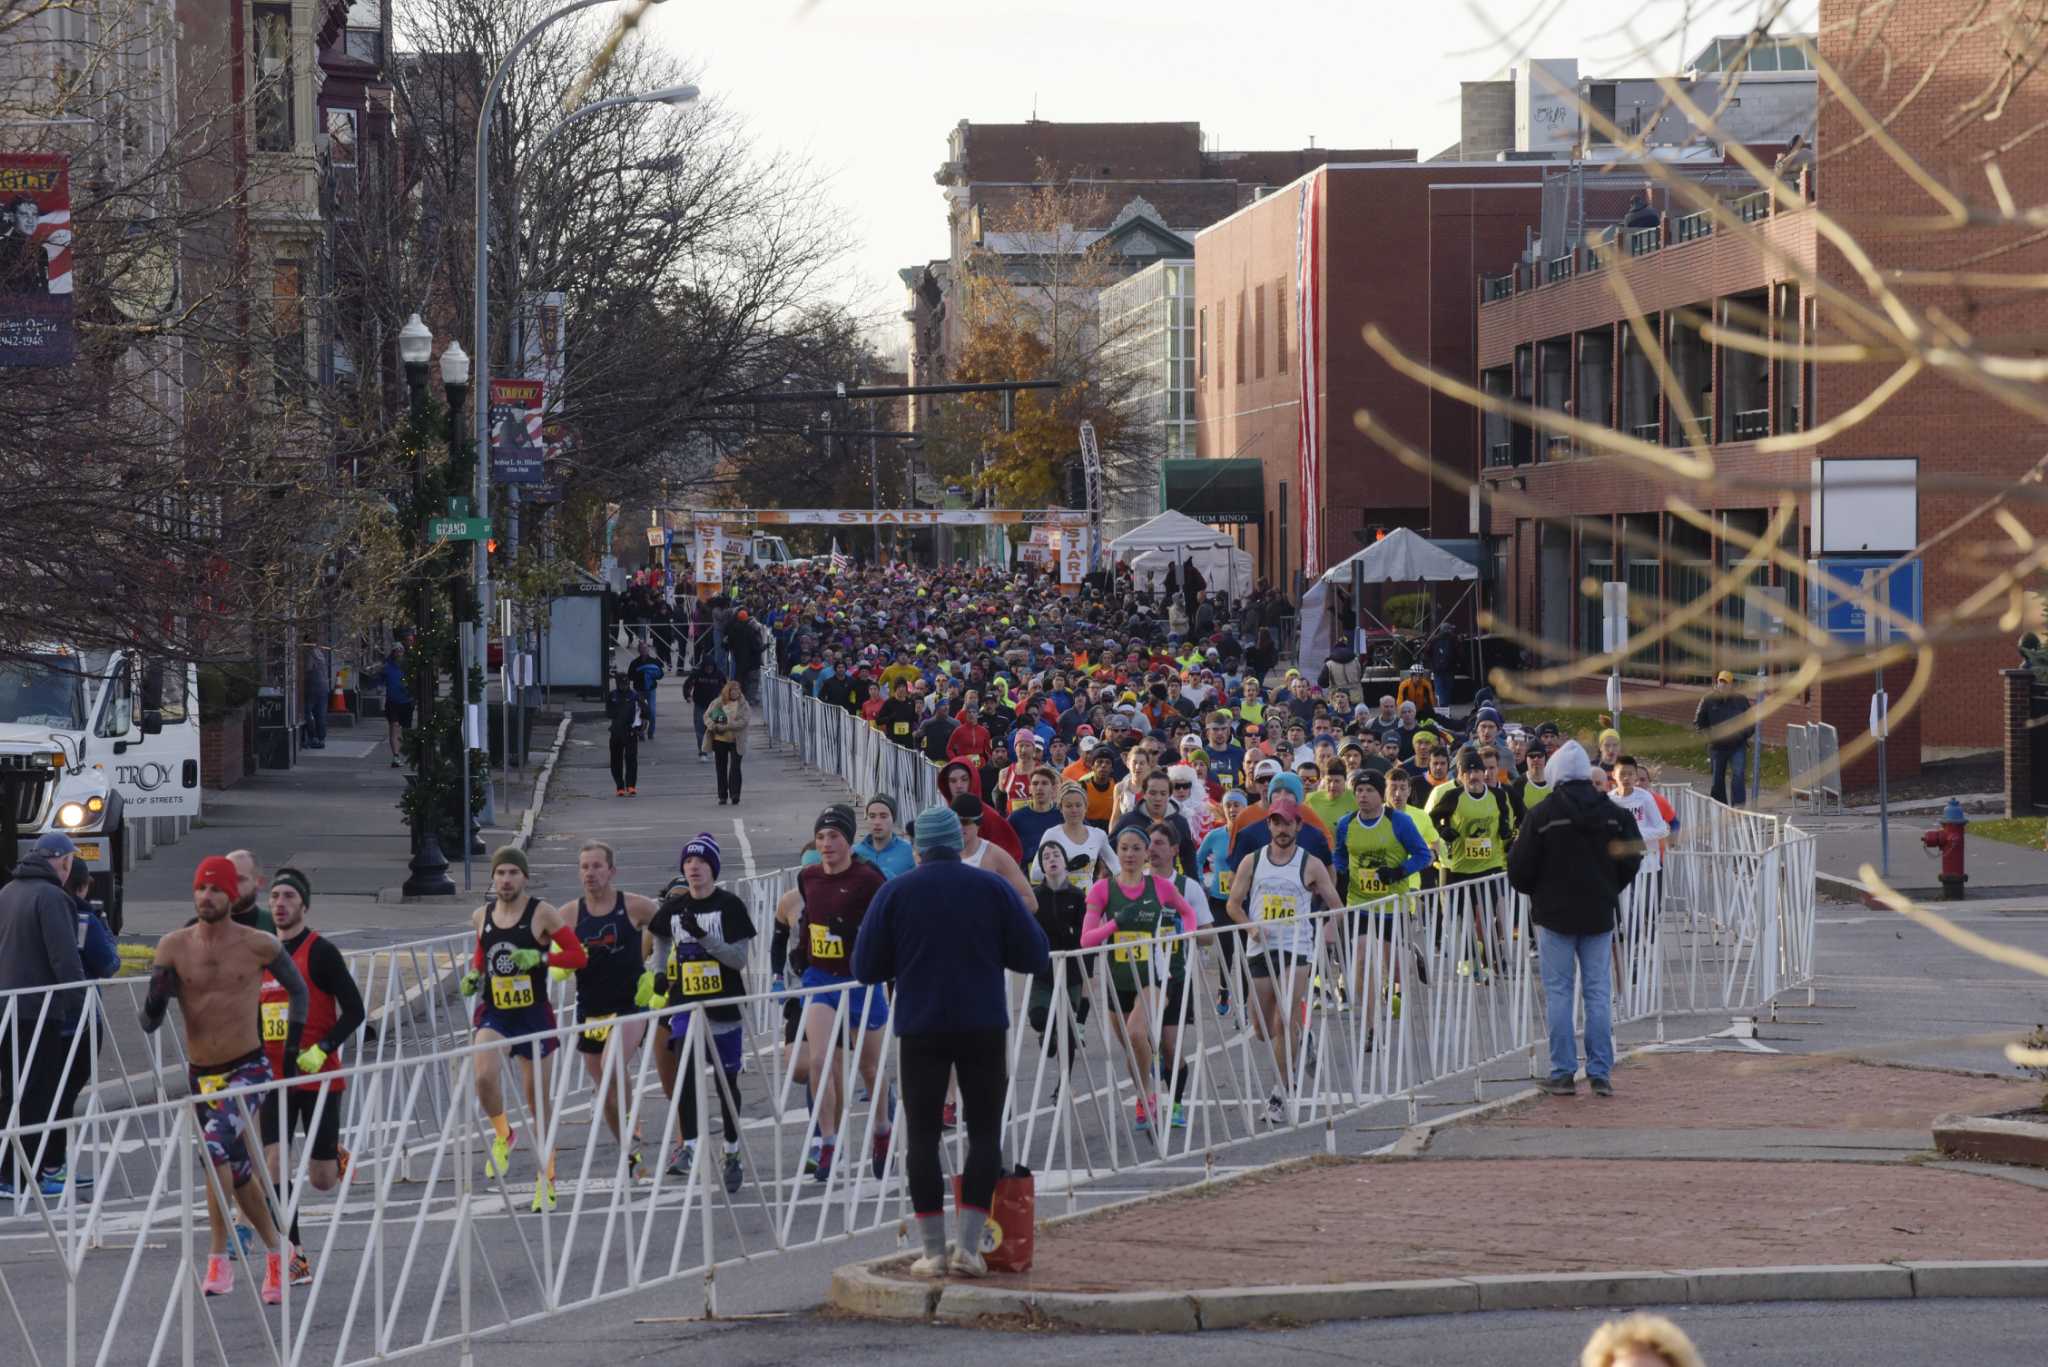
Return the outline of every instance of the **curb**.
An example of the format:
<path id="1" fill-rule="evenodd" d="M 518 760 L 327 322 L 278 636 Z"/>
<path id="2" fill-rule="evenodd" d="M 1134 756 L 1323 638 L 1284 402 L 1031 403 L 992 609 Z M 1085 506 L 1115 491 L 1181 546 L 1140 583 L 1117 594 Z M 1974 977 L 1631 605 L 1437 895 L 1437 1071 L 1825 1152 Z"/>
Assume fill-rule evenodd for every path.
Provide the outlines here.
<path id="1" fill-rule="evenodd" d="M 574 713 L 566 713 L 559 724 L 553 746 L 536 779 L 532 797 L 513 841 L 514 847 L 523 850 L 527 849 L 532 839 L 538 816 L 543 805 L 552 776 L 561 755 L 574 719 Z"/>
<path id="2" fill-rule="evenodd" d="M 1540 1310 L 1821 1300 L 2029 1297 L 2048 1295 L 2048 1260 L 1974 1261 L 1907 1261 L 1876 1264 L 1470 1276 L 1425 1280 L 1109 1293 L 1052 1292 L 960 1281 L 911 1281 L 882 1274 L 882 1269 L 907 1267 L 910 1257 L 899 1253 L 843 1266 L 834 1272 L 827 1302 L 838 1310 L 866 1318 L 934 1323 L 1164 1333 L 1500 1310 Z"/>

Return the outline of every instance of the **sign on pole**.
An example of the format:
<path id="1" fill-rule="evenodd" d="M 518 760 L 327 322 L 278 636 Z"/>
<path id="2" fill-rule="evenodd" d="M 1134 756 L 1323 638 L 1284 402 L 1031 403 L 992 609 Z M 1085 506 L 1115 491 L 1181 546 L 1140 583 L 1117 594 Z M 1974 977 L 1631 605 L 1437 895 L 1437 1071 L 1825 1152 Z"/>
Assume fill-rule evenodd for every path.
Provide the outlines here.
<path id="1" fill-rule="evenodd" d="M 722 584 L 724 549 L 720 526 L 715 522 L 699 520 L 693 524 L 694 578 L 699 597 L 713 597 Z"/>
<path id="2" fill-rule="evenodd" d="M 430 519 L 427 524 L 426 535 L 428 541 L 435 544 L 451 541 L 480 541 L 489 539 L 491 528 L 491 519 L 469 516 L 450 516 Z"/>
<path id="3" fill-rule="evenodd" d="M 493 482 L 507 484 L 538 484 L 543 481 L 545 450 L 541 439 L 544 384 L 538 379 L 492 379 L 490 383 L 490 450 Z"/>
<path id="4" fill-rule="evenodd" d="M 1603 651 L 1612 654 L 1623 653 L 1627 649 L 1629 638 L 1628 609 L 1628 586 L 1627 582 L 1611 581 L 1602 584 L 1603 620 Z"/>
<path id="5" fill-rule="evenodd" d="M 6 206 L 0 236 L 0 367 L 50 367 L 70 364 L 74 355 L 72 243 L 68 189 L 68 158 L 62 155 L 0 153 L 0 199 Z"/>

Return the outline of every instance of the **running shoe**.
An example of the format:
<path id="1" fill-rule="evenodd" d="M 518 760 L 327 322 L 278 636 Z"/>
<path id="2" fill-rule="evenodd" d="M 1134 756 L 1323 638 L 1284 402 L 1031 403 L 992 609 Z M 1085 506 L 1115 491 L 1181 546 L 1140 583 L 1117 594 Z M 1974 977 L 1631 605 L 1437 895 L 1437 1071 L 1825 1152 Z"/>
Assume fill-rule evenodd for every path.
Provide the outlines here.
<path id="1" fill-rule="evenodd" d="M 1219 1017 L 1229 1017 L 1232 1007 L 1230 995 L 1227 989 L 1217 991 L 1216 1000 L 1216 1010 Z"/>
<path id="2" fill-rule="evenodd" d="M 624 797 L 627 795 L 627 791 L 624 787 L 620 787 L 615 790 L 615 795 L 619 797 Z"/>
<path id="3" fill-rule="evenodd" d="M 829 1181 L 836 1145 L 836 1141 L 827 1141 L 820 1144 L 814 1169 L 812 1173 L 813 1179 L 822 1184 Z"/>
<path id="4" fill-rule="evenodd" d="M 260 1290 L 260 1299 L 264 1305 L 280 1305 L 284 1299 L 282 1256 L 277 1252 L 266 1253 L 266 1270 L 264 1280 Z"/>
<path id="5" fill-rule="evenodd" d="M 1265 1117 L 1269 1124 L 1284 1125 L 1289 1121 L 1286 1096 L 1281 1089 L 1276 1088 L 1270 1093 L 1266 1107 Z"/>
<path id="6" fill-rule="evenodd" d="M 534 1196 L 530 1208 L 533 1213 L 541 1213 L 552 1212 L 556 1207 L 556 1196 L 554 1183 L 544 1175 L 537 1179 Z"/>
<path id="7" fill-rule="evenodd" d="M 509 1156 L 516 1143 L 516 1130 L 509 1130 L 502 1137 L 493 1133 L 484 1167 L 484 1175 L 488 1178 L 509 1174 Z"/>
<path id="8" fill-rule="evenodd" d="M 310 1261 L 302 1250 L 295 1248 L 290 1259 L 290 1281 L 293 1286 L 303 1286 L 311 1284 L 313 1277 Z"/>
<path id="9" fill-rule="evenodd" d="M 626 796 L 637 796 L 637 786 L 629 786 L 626 790 Z"/>
<path id="10" fill-rule="evenodd" d="M 969 1278 L 986 1277 L 988 1269 L 984 1256 L 979 1250 L 955 1247 L 950 1257 L 949 1268 L 951 1274 Z"/>
<path id="11" fill-rule="evenodd" d="M 1575 1078 L 1569 1074 L 1560 1073 L 1549 1076 L 1537 1083 L 1538 1088 L 1546 1094 L 1554 1096 L 1574 1096 L 1576 1092 Z"/>
<path id="12" fill-rule="evenodd" d="M 1184 1104 L 1180 1102 L 1175 1102 L 1172 1107 L 1171 1114 L 1171 1125 L 1177 1129 L 1186 1129 L 1188 1121 Z"/>
<path id="13" fill-rule="evenodd" d="M 1141 1100 L 1135 1104 L 1134 1126 L 1137 1131 L 1143 1133 L 1148 1133 L 1150 1129 L 1150 1121 L 1145 1102 Z"/>
<path id="14" fill-rule="evenodd" d="M 940 1278 L 946 1275 L 949 1263 L 949 1254 L 942 1253 L 937 1255 L 926 1254 L 918 1257 L 909 1266 L 908 1271 L 911 1276 L 921 1278 Z"/>
<path id="15" fill-rule="evenodd" d="M 725 1154 L 723 1169 L 723 1182 L 727 1194 L 735 1194 L 739 1191 L 743 1181 L 743 1171 L 740 1156 L 737 1151 L 729 1151 Z"/>
<path id="16" fill-rule="evenodd" d="M 1602 1076 L 1589 1077 L 1589 1084 L 1592 1094 L 1598 1097 L 1611 1098 L 1614 1094 L 1614 1089 L 1609 1078 Z"/>
<path id="17" fill-rule="evenodd" d="M 676 1146 L 666 1170 L 667 1175 L 674 1177 L 687 1177 L 692 1165 L 694 1154 L 694 1145 L 692 1141 L 680 1141 Z"/>
<path id="18" fill-rule="evenodd" d="M 637 1182 L 646 1178 L 644 1157 L 640 1151 L 636 1150 L 629 1153 L 627 1157 L 628 1176 L 630 1181 Z"/>
<path id="19" fill-rule="evenodd" d="M 804 1175 L 815 1175 L 817 1171 L 819 1155 L 822 1145 L 822 1141 L 813 1139 L 806 1153 L 804 1164 Z"/>
<path id="20" fill-rule="evenodd" d="M 49 1196 L 60 1195 L 68 1178 L 82 1193 L 90 1191 L 93 1185 L 93 1176 L 88 1172 L 79 1172 L 74 1176 L 69 1173 L 67 1165 L 59 1164 L 41 1171 L 38 1175 L 39 1184 L 43 1194 Z"/>
<path id="21" fill-rule="evenodd" d="M 202 1283 L 202 1290 L 205 1296 L 224 1296 L 231 1293 L 234 1285 L 234 1272 L 230 1259 L 224 1255 L 209 1255 L 205 1277 Z"/>
<path id="22" fill-rule="evenodd" d="M 879 1181 L 884 1177 L 887 1166 L 891 1135 L 891 1131 L 883 1130 L 876 1133 L 872 1142 L 872 1167 L 875 1178 Z"/>
<path id="23" fill-rule="evenodd" d="M 337 1144 L 337 1180 L 346 1180 L 352 1161 L 352 1151 L 344 1145 Z"/>

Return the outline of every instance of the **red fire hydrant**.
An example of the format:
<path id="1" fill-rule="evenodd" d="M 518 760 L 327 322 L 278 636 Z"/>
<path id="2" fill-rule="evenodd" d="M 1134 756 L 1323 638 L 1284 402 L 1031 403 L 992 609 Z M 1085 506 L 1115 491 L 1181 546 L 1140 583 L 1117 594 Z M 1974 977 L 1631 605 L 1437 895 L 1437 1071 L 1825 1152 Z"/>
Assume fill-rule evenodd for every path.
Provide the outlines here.
<path id="1" fill-rule="evenodd" d="M 1965 868 L 1965 831 L 1968 819 L 1957 799 L 1952 798 L 1943 811 L 1940 827 L 1923 832 L 1922 843 L 1927 850 L 1940 852 L 1942 862 L 1939 878 L 1943 892 L 1943 900 L 1964 900 L 1964 884 L 1969 880 Z"/>

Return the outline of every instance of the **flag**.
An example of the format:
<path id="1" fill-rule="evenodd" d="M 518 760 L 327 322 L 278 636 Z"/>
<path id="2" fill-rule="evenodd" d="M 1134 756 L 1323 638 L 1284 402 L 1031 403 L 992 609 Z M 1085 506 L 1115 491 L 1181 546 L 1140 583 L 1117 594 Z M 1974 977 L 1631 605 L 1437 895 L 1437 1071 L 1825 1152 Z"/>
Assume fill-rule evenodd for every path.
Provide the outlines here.
<path id="1" fill-rule="evenodd" d="M 828 573 L 837 574 L 851 569 L 852 561 L 850 556 L 841 552 L 835 536 L 832 540 L 828 563 Z"/>
<path id="2" fill-rule="evenodd" d="M 1300 390 L 1298 428 L 1300 524 L 1302 541 L 1302 571 L 1305 577 L 1315 577 L 1323 571 L 1320 514 L 1322 499 L 1322 474 L 1317 387 L 1319 358 L 1318 297 L 1318 237 L 1317 204 L 1323 180 L 1322 172 L 1313 172 L 1304 180 L 1299 192 L 1297 226 L 1296 318 L 1299 331 L 1297 351 Z"/>

